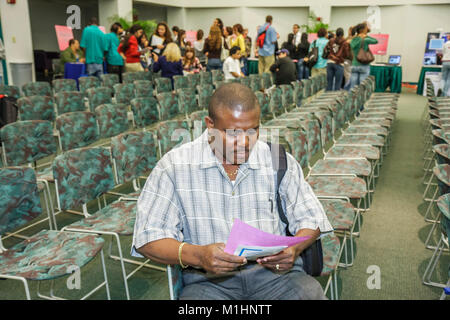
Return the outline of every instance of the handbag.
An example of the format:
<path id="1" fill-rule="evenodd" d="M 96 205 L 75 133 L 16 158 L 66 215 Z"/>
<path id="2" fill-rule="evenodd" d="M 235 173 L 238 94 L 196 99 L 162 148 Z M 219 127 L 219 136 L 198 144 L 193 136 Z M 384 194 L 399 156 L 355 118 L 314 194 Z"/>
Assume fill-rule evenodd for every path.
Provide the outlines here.
<path id="1" fill-rule="evenodd" d="M 369 47 L 367 51 L 364 50 L 364 39 L 362 39 L 361 44 L 361 46 L 357 55 L 356 60 L 362 64 L 369 64 L 373 61 L 375 60 L 375 59 Z"/>
<path id="2" fill-rule="evenodd" d="M 308 54 L 307 56 L 308 60 L 306 63 L 306 64 L 310 69 L 317 63 L 318 59 L 318 49 L 316 45 L 316 41 L 314 41 L 313 44 L 314 45 L 311 50 Z"/>
<path id="3" fill-rule="evenodd" d="M 287 170 L 287 158 L 285 149 L 282 145 L 272 144 L 268 142 L 272 157 L 272 163 L 274 168 L 277 172 L 276 198 L 278 211 L 280 218 L 286 225 L 286 235 L 293 236 L 289 231 L 288 221 L 282 207 L 280 194 L 278 192 L 280 184 Z M 323 252 L 320 237 L 300 254 L 303 261 L 303 269 L 308 274 L 315 277 L 320 276 L 323 268 Z M 272 151 L 274 148 L 278 148 L 278 158 L 275 158 L 276 153 Z"/>

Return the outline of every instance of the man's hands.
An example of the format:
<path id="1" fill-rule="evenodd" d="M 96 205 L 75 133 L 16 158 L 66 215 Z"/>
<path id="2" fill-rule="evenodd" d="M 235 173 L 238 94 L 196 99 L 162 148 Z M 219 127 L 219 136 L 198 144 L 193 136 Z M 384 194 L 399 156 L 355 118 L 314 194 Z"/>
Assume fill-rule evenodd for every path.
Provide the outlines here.
<path id="1" fill-rule="evenodd" d="M 233 271 L 240 266 L 245 265 L 247 262 L 246 258 L 234 255 L 231 255 L 225 252 L 224 253 L 225 243 L 216 243 L 206 246 L 202 246 L 200 257 L 201 263 L 201 267 L 209 273 L 218 274 L 222 274 L 227 273 Z"/>
<path id="2" fill-rule="evenodd" d="M 274 271 L 289 271 L 293 266 L 295 261 L 300 254 L 295 246 L 287 248 L 279 253 L 275 255 L 264 257 L 257 259 L 257 263 L 265 267 Z M 275 266 L 279 265 L 278 270 Z"/>

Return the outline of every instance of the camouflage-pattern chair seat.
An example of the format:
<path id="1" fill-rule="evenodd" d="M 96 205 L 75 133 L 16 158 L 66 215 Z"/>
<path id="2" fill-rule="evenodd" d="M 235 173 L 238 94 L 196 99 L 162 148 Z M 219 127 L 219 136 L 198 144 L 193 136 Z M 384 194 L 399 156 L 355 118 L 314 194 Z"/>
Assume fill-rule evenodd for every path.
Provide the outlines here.
<path id="1" fill-rule="evenodd" d="M 379 112 L 388 113 L 394 116 L 395 116 L 397 111 L 395 108 L 389 107 L 384 107 L 370 106 L 366 106 L 363 112 Z"/>
<path id="2" fill-rule="evenodd" d="M 392 123 L 391 121 L 387 119 L 382 119 L 358 118 L 353 121 L 352 122 L 352 126 L 374 126 L 372 125 L 382 126 L 387 128 L 390 129 Z"/>
<path id="3" fill-rule="evenodd" d="M 270 95 L 270 99 L 269 106 L 271 111 L 275 116 L 279 116 L 285 112 L 285 110 L 282 104 L 282 92 L 280 88 L 275 88 L 271 91 Z"/>
<path id="4" fill-rule="evenodd" d="M 224 81 L 224 74 L 222 70 L 211 70 L 211 84 L 215 84 L 218 81 Z M 208 78 L 206 74 L 205 76 L 207 78 Z M 205 80 L 208 81 L 208 80 L 209 79 Z"/>
<path id="5" fill-rule="evenodd" d="M 159 146 L 160 153 L 160 157 L 161 157 L 172 149 L 179 146 L 182 143 L 190 142 L 191 140 L 189 123 L 185 120 L 170 120 L 161 122 L 157 125 L 156 130 Z"/>
<path id="6" fill-rule="evenodd" d="M 279 85 L 280 90 L 281 88 L 282 94 L 282 104 L 287 112 L 289 112 L 294 106 L 294 91 L 292 86 L 290 85 Z"/>
<path id="7" fill-rule="evenodd" d="M 116 103 L 129 105 L 132 99 L 135 98 L 135 88 L 133 84 L 134 83 L 120 83 L 122 84 L 118 84 L 114 85 L 114 93 L 116 101 Z"/>
<path id="8" fill-rule="evenodd" d="M 441 144 L 445 144 L 443 143 L 449 144 L 450 142 L 450 132 L 447 131 L 447 132 L 442 129 L 434 129 L 436 130 L 432 130 L 432 133 L 434 140 L 433 144 L 434 143 Z"/>
<path id="9" fill-rule="evenodd" d="M 260 91 L 255 91 L 257 92 L 254 92 L 258 100 L 260 106 L 261 114 L 261 121 L 264 122 L 273 118 L 273 115 L 270 110 L 270 101 L 268 95 Z"/>
<path id="10" fill-rule="evenodd" d="M 183 113 L 188 117 L 191 113 L 196 111 L 200 109 L 197 103 L 197 99 L 196 94 L 194 89 L 190 88 L 182 88 L 177 90 L 178 98 L 178 105 L 181 113 Z"/>
<path id="11" fill-rule="evenodd" d="M 336 145 L 342 144 L 346 145 L 353 144 L 367 144 L 378 147 L 383 147 L 385 143 L 385 138 L 381 136 L 375 135 L 359 136 L 361 135 L 343 135 L 336 141 Z"/>
<path id="12" fill-rule="evenodd" d="M 320 276 L 328 276 L 332 274 L 336 270 L 339 263 L 340 257 L 339 252 L 340 254 L 340 242 L 337 236 L 330 234 L 326 234 L 321 239 L 323 255 L 323 268 Z"/>
<path id="13" fill-rule="evenodd" d="M 261 84 L 264 89 L 266 89 L 270 88 L 273 84 L 272 79 L 272 74 L 270 73 L 266 73 L 266 72 L 261 74 Z"/>
<path id="14" fill-rule="evenodd" d="M 141 128 L 155 123 L 159 121 L 160 119 L 157 99 L 154 97 L 142 97 L 140 98 L 136 98 L 131 101 L 131 108 L 133 113 L 135 124 L 138 128 Z"/>
<path id="15" fill-rule="evenodd" d="M 250 80 L 250 88 L 255 92 L 261 91 L 263 88 L 261 82 L 261 78 L 259 75 L 255 74 L 252 74 L 249 76 Z"/>
<path id="16" fill-rule="evenodd" d="M 436 128 L 443 129 L 446 131 L 450 128 L 450 119 L 430 119 L 429 121 L 432 128 L 438 129 Z"/>
<path id="17" fill-rule="evenodd" d="M 450 219 L 450 194 L 447 194 L 440 196 L 437 201 L 437 205 L 442 214 L 448 219 Z"/>
<path id="18" fill-rule="evenodd" d="M 17 244 L 0 255 L 0 274 L 23 277 L 28 280 L 50 280 L 70 275 L 68 271 L 70 266 L 75 266 L 82 267 L 88 263 L 102 250 L 105 240 L 100 237 L 92 235 L 43 230 L 42 231 Z"/>
<path id="19" fill-rule="evenodd" d="M 140 71 L 136 72 L 126 72 L 122 73 L 122 80 L 124 84 L 132 84 L 137 80 L 148 80 L 147 77 L 147 76 L 144 72 Z"/>
<path id="20" fill-rule="evenodd" d="M 90 88 L 86 90 L 87 95 L 88 97 L 90 110 L 91 112 L 95 112 L 96 107 L 103 104 L 111 104 L 112 102 L 112 98 L 113 92 L 111 88 L 109 87 L 99 87 L 95 88 Z"/>
<path id="21" fill-rule="evenodd" d="M 341 196 L 348 197 L 352 199 L 360 199 L 364 197 L 367 193 L 367 189 L 365 181 L 362 179 L 357 177 L 343 176 L 309 176 L 307 180 L 316 195 L 320 197 Z"/>
<path id="22" fill-rule="evenodd" d="M 10 85 L 4 85 L 0 84 L 0 94 L 13 97 L 17 99 L 20 98 L 21 94 L 20 93 L 20 89 L 18 86 Z"/>
<path id="23" fill-rule="evenodd" d="M 135 89 L 135 97 L 138 98 L 149 97 L 153 97 L 153 86 L 151 81 L 147 80 L 136 80 L 133 82 Z"/>
<path id="24" fill-rule="evenodd" d="M 439 164 L 443 164 L 445 163 L 450 164 L 450 145 L 448 143 L 435 145 L 434 144 L 433 149 L 433 150 L 437 155 L 438 160 L 437 158 Z"/>
<path id="25" fill-rule="evenodd" d="M 207 71 L 203 71 L 199 73 L 200 75 L 200 85 L 211 84 L 215 84 L 215 82 L 219 81 L 221 77 L 221 75 L 223 75 L 220 70 L 216 71 L 215 72 L 216 81 L 213 81 L 212 72 Z"/>
<path id="26" fill-rule="evenodd" d="M 90 112 L 85 111 L 83 112 L 70 112 L 61 115 L 56 118 L 56 128 L 59 132 L 59 140 L 62 151 L 66 151 L 72 149 L 84 147 L 98 140 L 98 129 L 96 119 L 94 114 Z"/>
<path id="27" fill-rule="evenodd" d="M 63 113 L 82 111 L 86 111 L 86 108 L 83 95 L 80 91 L 64 91 L 62 92 L 58 92 L 55 96 L 55 100 L 57 107 L 57 111 L 58 115 L 65 114 Z"/>
<path id="28" fill-rule="evenodd" d="M 114 85 L 119 83 L 119 76 L 118 74 L 110 73 L 108 74 L 102 74 L 101 76 L 102 82 L 102 86 L 112 88 L 114 87 Z"/>
<path id="29" fill-rule="evenodd" d="M 190 118 L 192 128 L 193 138 L 194 139 L 198 138 L 206 129 L 206 124 L 204 120 L 205 117 L 209 115 L 209 112 L 206 110 L 200 110 L 202 111 L 197 111 L 190 114 L 189 118 Z"/>
<path id="30" fill-rule="evenodd" d="M 180 114 L 180 112 L 178 102 L 178 94 L 173 92 L 162 92 L 157 95 L 157 100 L 158 100 L 160 120 L 164 121 L 165 120 L 171 119 L 175 117 Z"/>
<path id="31" fill-rule="evenodd" d="M 371 172 L 371 165 L 369 161 L 365 159 L 319 159 L 314 165 L 310 173 L 312 175 L 318 174 L 325 175 L 329 174 L 332 175 L 337 175 L 354 174 L 358 176 L 369 176 Z"/>
<path id="32" fill-rule="evenodd" d="M 81 77 L 78 79 L 79 85 L 79 91 L 83 93 L 84 97 L 86 94 L 87 89 L 92 88 L 96 88 L 101 86 L 101 82 L 100 81 L 97 77 L 93 76 L 87 76 L 85 77 Z"/>
<path id="33" fill-rule="evenodd" d="M 162 78 L 156 78 L 154 81 L 157 94 L 163 93 L 166 92 L 171 92 L 172 90 L 172 83 L 170 79 L 171 78 L 160 77 Z"/>
<path id="34" fill-rule="evenodd" d="M 214 88 L 213 85 L 209 84 L 204 84 L 206 85 L 198 85 L 196 86 L 198 94 L 198 103 L 199 107 L 203 109 L 207 109 L 209 104 L 210 99 L 214 92 Z"/>
<path id="35" fill-rule="evenodd" d="M 101 138 L 109 138 L 126 131 L 129 129 L 129 124 L 127 116 L 128 110 L 128 106 L 124 104 L 102 104 L 95 109 L 96 116 L 98 123 L 99 131 Z"/>
<path id="36" fill-rule="evenodd" d="M 190 88 L 191 87 L 190 85 L 187 77 L 182 75 L 175 75 L 177 76 L 173 76 L 173 80 L 174 90 Z"/>
<path id="37" fill-rule="evenodd" d="M 55 94 L 60 92 L 69 91 L 78 91 L 76 80 L 72 79 L 56 79 L 52 81 L 52 83 L 53 89 Z"/>
<path id="38" fill-rule="evenodd" d="M 447 189 L 440 193 L 442 194 L 450 192 L 449 187 L 450 189 L 450 165 L 448 164 L 440 164 L 442 165 L 438 165 L 433 168 L 433 173 L 439 181 L 440 182 L 442 187 L 445 189 Z"/>
<path id="39" fill-rule="evenodd" d="M 196 89 L 200 84 L 200 75 L 199 73 L 195 73 L 193 74 L 188 74 L 186 75 L 189 85 L 190 88 Z"/>
<path id="40" fill-rule="evenodd" d="M 17 99 L 18 110 L 18 114 L 21 121 L 26 120 L 42 120 L 55 121 L 55 111 L 54 104 L 53 100 L 51 96 L 43 96 L 36 95 L 32 96 L 28 96 Z"/>
<path id="41" fill-rule="evenodd" d="M 133 235 L 136 216 L 137 201 L 115 201 L 90 216 L 67 226 L 67 228 L 81 230 L 95 230 L 107 232 L 113 232 L 125 236 Z"/>
<path id="42" fill-rule="evenodd" d="M 303 83 L 300 81 L 292 81 L 291 84 L 294 90 L 293 96 L 294 98 L 294 102 L 297 107 L 299 107 L 301 106 L 301 102 L 303 98 L 303 90 L 304 92 Z"/>
<path id="43" fill-rule="evenodd" d="M 24 96 L 53 96 L 50 84 L 48 82 L 44 81 L 35 81 L 37 82 L 32 82 L 25 84 L 22 86 L 22 90 L 24 94 Z"/>
<path id="44" fill-rule="evenodd" d="M 363 134 L 374 135 L 387 136 L 388 134 L 388 130 L 384 127 L 380 126 L 362 127 L 355 127 L 350 125 L 345 131 L 345 133 L 350 135 L 355 134 Z"/>
<path id="45" fill-rule="evenodd" d="M 393 121 L 395 118 L 395 116 L 390 113 L 384 112 L 386 113 L 374 111 L 364 111 L 362 112 L 361 112 L 358 118 L 361 119 L 368 119 L 376 118 L 387 119 Z"/>
<path id="46" fill-rule="evenodd" d="M 250 78 L 246 77 L 242 77 L 240 78 L 239 79 L 239 83 L 245 86 L 250 88 L 251 84 L 251 82 Z"/>
<path id="47" fill-rule="evenodd" d="M 330 223 L 333 227 L 333 229 L 343 231 L 350 231 L 354 223 L 356 215 L 354 206 L 350 203 L 346 201 L 338 199 L 319 199 Z"/>

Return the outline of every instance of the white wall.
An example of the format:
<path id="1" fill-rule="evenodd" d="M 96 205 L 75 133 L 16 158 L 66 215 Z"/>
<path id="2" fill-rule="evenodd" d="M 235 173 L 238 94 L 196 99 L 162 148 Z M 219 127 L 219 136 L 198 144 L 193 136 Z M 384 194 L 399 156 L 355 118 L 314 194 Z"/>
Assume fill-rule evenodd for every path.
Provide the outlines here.
<path id="1" fill-rule="evenodd" d="M 141 3 L 134 3 L 132 8 L 137 10 L 138 18 L 140 20 L 154 20 L 158 22 L 161 21 L 166 21 L 167 23 L 167 8 L 168 7 L 149 4 Z"/>

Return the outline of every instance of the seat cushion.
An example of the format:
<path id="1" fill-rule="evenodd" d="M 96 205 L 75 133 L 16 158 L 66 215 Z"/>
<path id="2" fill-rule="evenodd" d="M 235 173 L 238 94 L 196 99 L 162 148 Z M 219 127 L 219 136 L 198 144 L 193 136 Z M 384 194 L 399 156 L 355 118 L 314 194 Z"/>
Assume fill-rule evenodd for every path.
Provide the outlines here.
<path id="1" fill-rule="evenodd" d="M 438 208 L 447 219 L 450 219 L 450 194 L 445 194 L 438 198 L 437 203 Z"/>
<path id="2" fill-rule="evenodd" d="M 329 149 L 327 153 L 326 158 L 359 158 L 363 157 L 369 160 L 376 160 L 380 159 L 380 153 L 378 148 L 371 146 L 334 146 Z"/>
<path id="3" fill-rule="evenodd" d="M 345 230 L 349 231 L 353 225 L 353 223 L 355 216 L 355 210 L 354 206 L 350 203 L 346 201 L 338 199 L 328 199 L 330 200 L 321 199 L 320 201 L 323 207 L 328 219 L 335 230 Z"/>
<path id="4" fill-rule="evenodd" d="M 346 130 L 345 128 L 345 134 L 367 134 L 372 135 L 374 134 L 383 136 L 387 136 L 388 132 L 387 128 L 380 126 L 357 127 L 355 127 L 350 125 Z"/>
<path id="5" fill-rule="evenodd" d="M 384 137 L 379 136 L 375 135 L 361 136 L 363 135 L 343 135 L 336 141 L 336 145 L 341 144 L 368 144 L 374 146 L 381 147 L 383 146 L 385 141 Z"/>
<path id="6" fill-rule="evenodd" d="M 450 165 L 446 164 L 442 164 L 444 165 L 439 165 L 435 167 L 434 166 L 433 172 L 434 174 L 439 180 L 440 181 L 448 186 L 450 186 Z"/>
<path id="7" fill-rule="evenodd" d="M 77 266 L 81 268 L 93 259 L 102 248 L 104 243 L 104 239 L 94 235 L 71 233 L 73 232 L 63 232 L 43 230 L 27 240 L 21 242 L 0 255 L 0 274 L 19 276 L 23 277 L 29 280 L 50 280 L 70 274 L 72 273 L 68 271 L 70 266 Z"/>
<path id="8" fill-rule="evenodd" d="M 338 264 L 340 259 L 339 255 L 340 249 L 340 242 L 338 238 L 333 234 L 328 234 L 321 238 L 323 257 L 323 268 L 320 276 L 327 276 L 331 274 L 336 268 Z"/>
<path id="9" fill-rule="evenodd" d="M 359 119 L 355 119 L 351 124 L 355 126 L 370 126 L 375 125 L 379 126 L 380 125 L 384 127 L 389 128 L 391 127 L 391 121 L 387 119 L 383 120 L 377 119 L 367 119 L 357 118 Z"/>
<path id="10" fill-rule="evenodd" d="M 317 174 L 354 174 L 360 176 L 369 176 L 371 172 L 371 165 L 369 161 L 365 159 L 319 159 L 314 165 L 310 173 L 314 175 Z"/>
<path id="11" fill-rule="evenodd" d="M 107 232 L 114 232 L 120 235 L 129 235 L 133 234 L 136 215 L 136 201 L 115 201 L 100 210 L 92 216 L 71 224 L 67 227 L 68 229 L 89 230 L 95 230 Z"/>
<path id="12" fill-rule="evenodd" d="M 357 177 L 341 176 L 309 176 L 307 180 L 316 195 L 325 197 L 330 196 L 343 196 L 355 199 L 363 198 L 367 192 L 366 182 L 362 179 Z"/>

